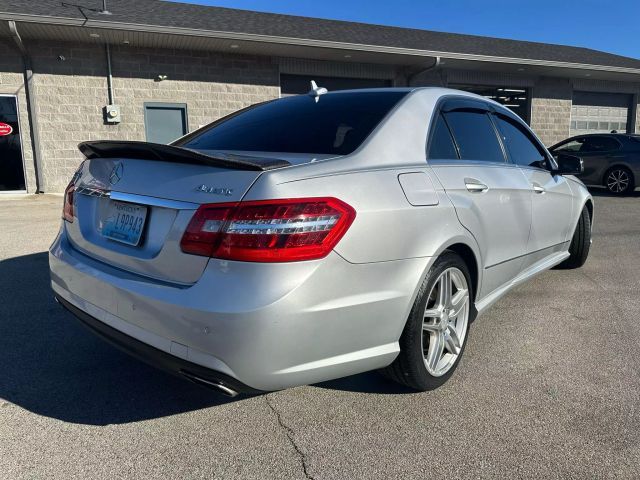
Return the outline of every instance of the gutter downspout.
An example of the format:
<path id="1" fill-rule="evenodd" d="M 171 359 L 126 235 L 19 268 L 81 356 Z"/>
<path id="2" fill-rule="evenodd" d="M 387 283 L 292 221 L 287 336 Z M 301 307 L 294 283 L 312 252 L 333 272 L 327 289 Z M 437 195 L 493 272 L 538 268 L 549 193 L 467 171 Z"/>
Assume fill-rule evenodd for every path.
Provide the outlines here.
<path id="1" fill-rule="evenodd" d="M 22 55 L 24 67 L 24 81 L 28 115 L 30 127 L 30 136 L 34 160 L 34 164 L 36 187 L 35 193 L 43 193 L 42 187 L 43 183 L 41 175 L 42 155 L 41 157 L 39 130 L 36 113 L 37 111 L 36 98 L 34 92 L 32 63 L 30 55 L 19 34 L 15 21 L 11 20 L 8 24 L 10 32 Z"/>
<path id="2" fill-rule="evenodd" d="M 440 56 L 436 56 L 433 64 L 427 67 L 407 76 L 407 86 L 411 86 L 412 81 L 419 75 L 420 75 L 429 71 L 437 69 L 440 65 L 441 61 L 441 57 Z"/>
<path id="3" fill-rule="evenodd" d="M 106 43 L 106 48 L 107 70 L 107 79 L 108 95 L 108 99 L 109 105 L 114 105 L 115 101 L 112 73 L 112 67 L 110 46 L 109 43 Z"/>

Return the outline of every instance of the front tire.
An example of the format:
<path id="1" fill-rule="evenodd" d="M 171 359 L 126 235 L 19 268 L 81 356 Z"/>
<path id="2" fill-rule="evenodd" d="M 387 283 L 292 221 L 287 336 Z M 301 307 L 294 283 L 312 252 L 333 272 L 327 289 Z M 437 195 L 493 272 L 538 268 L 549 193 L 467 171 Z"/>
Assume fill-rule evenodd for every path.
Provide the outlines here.
<path id="1" fill-rule="evenodd" d="M 604 185 L 610 193 L 617 195 L 625 195 L 631 192 L 636 188 L 632 172 L 624 167 L 612 167 L 605 175 L 605 180 Z"/>
<path id="2" fill-rule="evenodd" d="M 454 252 L 446 251 L 432 266 L 420 289 L 400 339 L 400 353 L 393 363 L 382 371 L 383 375 L 401 384 L 420 391 L 432 390 L 444 384 L 453 374 L 464 351 L 469 327 L 475 313 L 472 285 L 468 268 L 462 258 Z"/>
<path id="3" fill-rule="evenodd" d="M 559 268 L 566 269 L 572 269 L 582 267 L 586 261 L 589 253 L 591 242 L 591 221 L 589 212 L 586 206 L 584 206 L 569 248 L 569 252 L 570 256 L 563 262 L 559 266 Z"/>

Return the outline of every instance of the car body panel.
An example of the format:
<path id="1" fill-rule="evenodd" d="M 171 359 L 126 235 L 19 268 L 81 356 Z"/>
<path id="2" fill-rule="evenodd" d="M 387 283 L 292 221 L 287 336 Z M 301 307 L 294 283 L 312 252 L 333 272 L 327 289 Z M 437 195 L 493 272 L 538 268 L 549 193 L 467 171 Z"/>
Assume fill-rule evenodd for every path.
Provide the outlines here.
<path id="1" fill-rule="evenodd" d="M 527 257 L 522 267 L 527 268 L 546 256 L 558 246 L 570 240 L 573 232 L 572 225 L 566 220 L 573 217 L 574 204 L 573 200 L 574 196 L 568 180 L 560 175 L 553 175 L 548 171 L 539 168 L 519 167 L 527 179 L 528 184 L 533 187 L 530 191 L 532 210 L 532 223 L 527 244 Z"/>
<path id="2" fill-rule="evenodd" d="M 516 167 L 506 164 L 496 164 L 484 162 L 463 162 L 451 163 L 431 161 L 432 167 L 445 189 L 455 208 L 459 221 L 474 237 L 480 247 L 480 253 L 484 269 L 482 288 L 479 293 L 479 298 L 491 292 L 517 275 L 520 271 L 526 251 L 531 221 L 531 208 L 530 187 L 524 176 Z M 465 185 L 465 180 L 475 180 L 487 186 L 486 192 L 470 192 Z"/>
<path id="3" fill-rule="evenodd" d="M 289 155 L 291 166 L 265 171 L 244 171 L 153 161 L 122 159 L 100 159 L 89 162 L 89 175 L 82 180 L 89 188 L 75 196 L 77 219 L 72 223 L 64 221 L 50 252 L 51 283 L 56 295 L 100 321 L 162 351 L 230 376 L 254 389 L 271 390 L 331 379 L 389 365 L 399 353 L 399 339 L 424 279 L 437 258 L 449 248 L 468 250 L 473 264 L 476 308 L 481 312 L 516 285 L 567 258 L 569 241 L 582 209 L 591 196 L 577 179 L 525 172 L 513 165 L 449 165 L 426 162 L 425 147 L 433 114 L 441 97 L 452 95 L 480 97 L 443 88 L 405 89 L 407 93 L 352 154 L 340 156 Z M 180 238 L 198 206 L 210 203 L 331 196 L 339 199 L 355 209 L 356 218 L 334 249 L 324 258 L 299 262 L 267 263 L 232 261 L 186 254 L 180 250 Z M 99 224 L 106 204 L 113 199 L 150 206 L 147 241 L 138 248 L 116 243 L 99 236 Z M 464 179 L 470 176 L 488 183 L 489 191 L 478 194 L 467 191 Z M 534 196 L 532 182 L 539 182 L 549 191 L 539 203 Z M 124 165 L 124 174 L 115 184 L 108 180 L 119 162 Z M 553 208 L 549 225 L 531 217 L 546 213 Z M 285 157 L 277 153 L 253 152 L 257 156 Z M 214 188 L 212 192 L 197 188 L 201 185 Z M 250 152 L 222 152 L 232 156 Z"/>
<path id="4" fill-rule="evenodd" d="M 274 390 L 302 383 L 317 382 L 381 367 L 391 362 L 400 350 L 397 342 L 403 327 L 402 317 L 408 314 L 413 301 L 414 290 L 431 262 L 429 257 L 356 265 L 350 264 L 335 253 L 320 261 L 271 264 L 211 260 L 198 284 L 190 287 L 179 287 L 137 277 L 89 258 L 73 250 L 62 233 L 51 248 L 52 285 L 55 293 L 95 317 L 165 352 L 171 352 L 172 342 L 187 347 L 186 359 L 230 375 L 258 390 Z"/>

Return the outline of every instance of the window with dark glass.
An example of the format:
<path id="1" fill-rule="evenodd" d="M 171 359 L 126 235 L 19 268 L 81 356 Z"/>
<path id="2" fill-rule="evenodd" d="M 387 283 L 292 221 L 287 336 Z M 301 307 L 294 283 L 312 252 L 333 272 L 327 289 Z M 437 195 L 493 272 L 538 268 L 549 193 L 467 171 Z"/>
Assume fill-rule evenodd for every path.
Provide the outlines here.
<path id="1" fill-rule="evenodd" d="M 438 114 L 434 121 L 434 125 L 433 130 L 429 144 L 427 155 L 428 159 L 458 159 L 458 155 L 450 132 L 441 114 Z"/>
<path id="2" fill-rule="evenodd" d="M 585 137 L 584 141 L 580 149 L 580 152 L 602 152 L 607 151 L 618 150 L 621 146 L 619 142 L 613 138 L 601 136 Z"/>
<path id="3" fill-rule="evenodd" d="M 528 166 L 541 168 L 545 168 L 546 164 L 546 155 L 542 147 L 537 144 L 528 131 L 520 124 L 516 121 L 506 116 L 495 114 L 494 118 L 499 131 L 510 158 L 513 163 L 523 166 Z"/>
<path id="4" fill-rule="evenodd" d="M 553 150 L 555 152 L 565 152 L 571 154 L 573 154 L 580 151 L 585 140 L 585 138 L 581 137 L 562 144 Z"/>
<path id="5" fill-rule="evenodd" d="M 255 106 L 215 123 L 201 133 L 186 139 L 176 145 L 197 150 L 223 150 L 347 155 L 357 149 L 395 105 L 405 96 L 406 92 L 389 92 L 363 92 L 326 94 L 316 98 L 308 95 L 293 96 Z"/>
<path id="6" fill-rule="evenodd" d="M 456 110 L 443 114 L 458 147 L 459 155 L 462 160 L 471 160 L 493 162 L 505 162 L 504 156 L 497 137 L 495 130 L 487 113 L 479 110 Z"/>

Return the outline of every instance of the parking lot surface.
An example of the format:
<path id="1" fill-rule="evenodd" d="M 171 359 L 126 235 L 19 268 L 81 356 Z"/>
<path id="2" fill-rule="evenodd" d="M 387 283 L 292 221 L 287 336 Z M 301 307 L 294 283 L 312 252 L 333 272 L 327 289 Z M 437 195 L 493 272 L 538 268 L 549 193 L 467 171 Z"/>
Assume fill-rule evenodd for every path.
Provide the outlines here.
<path id="1" fill-rule="evenodd" d="M 437 391 L 416 393 L 401 389 L 372 373 L 254 397 L 229 399 L 139 363 L 95 337 L 53 301 L 49 285 L 47 250 L 59 226 L 62 197 L 46 196 L 0 199 L 0 478 L 312 478 L 316 479 L 429 478 L 639 478 L 640 459 L 640 193 L 622 199 L 597 194 L 592 252 L 586 266 L 576 271 L 552 270 L 510 293 L 472 325 L 466 353 L 451 381 Z"/>

